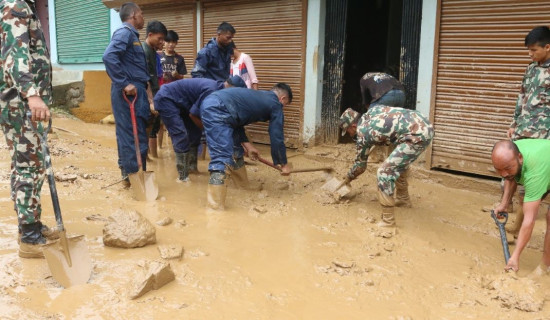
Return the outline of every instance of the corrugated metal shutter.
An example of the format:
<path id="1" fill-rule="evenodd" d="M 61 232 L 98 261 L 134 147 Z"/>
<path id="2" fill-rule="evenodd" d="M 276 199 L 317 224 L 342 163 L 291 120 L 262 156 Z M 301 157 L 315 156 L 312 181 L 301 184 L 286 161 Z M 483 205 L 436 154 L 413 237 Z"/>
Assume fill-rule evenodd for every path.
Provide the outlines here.
<path id="1" fill-rule="evenodd" d="M 253 60 L 259 82 L 260 89 L 268 91 L 276 82 L 285 82 L 291 86 L 293 93 L 293 102 L 285 110 L 285 138 L 287 138 L 287 146 L 297 146 L 300 138 L 303 114 L 303 72 L 305 52 L 305 4 L 300 0 L 255 1 L 235 0 L 237 1 L 216 1 L 203 3 L 203 10 L 202 41 L 203 45 L 216 35 L 216 29 L 221 22 L 226 21 L 232 24 L 237 32 L 234 39 L 240 50 L 250 55 Z M 268 143 L 267 123 L 257 123 L 247 127 L 247 131 L 254 141 Z"/>
<path id="2" fill-rule="evenodd" d="M 524 37 L 535 26 L 550 24 L 550 6 L 547 1 L 487 0 L 440 0 L 440 12 L 439 31 L 436 36 L 435 95 L 432 99 L 436 106 L 432 110 L 432 117 L 436 134 L 432 145 L 431 166 L 484 175 L 495 175 L 490 156 L 492 147 L 496 141 L 506 138 L 506 131 L 512 119 L 519 90 L 525 69 L 531 61 L 524 45 Z"/>
<path id="3" fill-rule="evenodd" d="M 110 20 L 109 9 L 104 6 L 101 1 L 93 0 L 55 0 L 55 7 L 56 35 L 57 41 L 58 61 L 61 63 L 85 63 L 102 62 L 102 56 L 110 40 Z"/>
<path id="4" fill-rule="evenodd" d="M 176 51 L 184 57 L 188 73 L 185 78 L 190 78 L 190 72 L 193 66 L 196 53 L 196 45 L 197 41 L 196 32 L 196 6 L 193 4 L 184 4 L 164 3 L 166 4 L 144 5 L 141 6 L 145 21 L 145 26 L 140 32 L 140 40 L 145 42 L 146 34 L 146 26 L 149 21 L 157 20 L 163 23 L 168 30 L 173 30 L 178 33 L 179 39 Z"/>

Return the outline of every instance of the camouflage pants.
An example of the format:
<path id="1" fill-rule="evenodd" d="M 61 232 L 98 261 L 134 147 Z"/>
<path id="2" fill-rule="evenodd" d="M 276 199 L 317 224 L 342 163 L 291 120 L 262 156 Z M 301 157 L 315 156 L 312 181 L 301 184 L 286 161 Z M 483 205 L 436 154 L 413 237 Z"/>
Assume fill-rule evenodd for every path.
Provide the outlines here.
<path id="1" fill-rule="evenodd" d="M 408 142 L 397 145 L 384 162 L 379 166 L 377 173 L 377 178 L 378 188 L 383 192 L 391 196 L 394 194 L 396 181 L 399 177 L 420 155 L 424 151 L 431 141 L 431 138 L 427 144 L 416 144 Z"/>
<path id="2" fill-rule="evenodd" d="M 9 101 L 0 101 L 0 111 L 1 115 L 0 120 L 2 128 L 9 150 L 11 158 L 11 198 L 14 202 L 14 206 L 20 224 L 28 224 L 40 221 L 41 211 L 40 193 L 44 181 L 45 175 L 44 161 L 40 146 L 40 138 L 34 133 L 29 125 L 29 121 L 25 121 L 25 113 L 28 108 L 18 95 Z M 43 130 L 42 125 L 38 122 L 38 132 L 42 134 Z"/>

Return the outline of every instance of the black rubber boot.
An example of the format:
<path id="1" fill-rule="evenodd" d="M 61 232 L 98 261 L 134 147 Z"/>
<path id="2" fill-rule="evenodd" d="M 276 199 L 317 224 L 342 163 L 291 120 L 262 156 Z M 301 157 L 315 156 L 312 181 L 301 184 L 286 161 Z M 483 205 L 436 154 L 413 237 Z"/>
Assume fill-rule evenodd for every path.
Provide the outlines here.
<path id="1" fill-rule="evenodd" d="M 19 246 L 19 256 L 23 258 L 45 258 L 42 251 L 43 245 L 47 243 L 47 239 L 42 235 L 41 231 L 42 225 L 40 222 L 29 224 L 20 224 L 21 232 L 21 242 Z"/>
<path id="2" fill-rule="evenodd" d="M 190 146 L 189 157 L 189 173 L 198 173 L 198 154 L 197 156 L 198 150 L 198 146 L 192 146 L 191 148 Z"/>
<path id="3" fill-rule="evenodd" d="M 190 181 L 189 180 L 189 159 L 190 153 L 188 152 L 184 152 L 186 153 L 175 153 L 176 157 L 176 166 L 178 173 L 178 180 L 184 182 Z"/>

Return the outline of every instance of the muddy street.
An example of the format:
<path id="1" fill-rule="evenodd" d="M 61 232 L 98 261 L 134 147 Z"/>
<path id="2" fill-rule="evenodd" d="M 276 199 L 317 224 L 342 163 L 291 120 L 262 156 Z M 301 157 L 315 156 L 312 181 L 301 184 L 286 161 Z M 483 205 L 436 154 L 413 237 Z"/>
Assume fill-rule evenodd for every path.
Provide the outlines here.
<path id="1" fill-rule="evenodd" d="M 207 161 L 199 161 L 200 175 L 191 175 L 191 182 L 176 183 L 175 159 L 168 140 L 147 169 L 155 171 L 159 185 L 159 199 L 151 203 L 132 200 L 132 192 L 119 184 L 100 189 L 121 178 L 116 163 L 116 143 L 113 125 L 90 124 L 58 115 L 54 120 L 54 132 L 50 137 L 50 146 L 65 226 L 69 234 L 84 234 L 93 262 L 93 272 L 89 283 L 64 289 L 52 277 L 44 259 L 20 259 L 17 254 L 17 223 L 9 188 L 9 156 L 5 140 L 1 139 L 0 212 L 0 318 L 5 319 L 478 319 L 550 319 L 550 277 L 538 268 L 544 234 L 544 214 L 539 214 L 531 242 L 522 256 L 519 274 L 506 273 L 498 231 L 489 214 L 480 209 L 499 200 L 498 182 L 426 170 L 421 164 L 414 165 L 410 179 L 413 207 L 396 209 L 397 232 L 381 230 L 375 225 L 379 218 L 375 179 L 376 163 L 369 163 L 368 172 L 352 183 L 355 196 L 336 204 L 320 190 L 326 179 L 322 172 L 300 173 L 285 177 L 266 165 L 250 162 L 247 166 L 252 190 L 238 190 L 230 185 L 224 213 L 206 209 Z M 152 223 L 156 231 L 156 243 L 139 248 L 127 249 L 103 246 L 103 229 L 107 219 L 118 210 L 135 210 Z M 129 297 L 132 287 L 148 262 L 161 259 L 158 246 L 183 247 L 183 256 L 167 261 L 175 275 L 175 280 L 134 300 Z M 340 177 L 346 172 L 355 156 L 353 145 L 324 146 L 289 152 L 289 160 L 295 167 L 332 166 Z M 49 191 L 45 183 L 42 194 L 44 223 L 53 226 L 54 220 Z M 268 147 L 260 147 L 264 156 L 269 157 Z"/>

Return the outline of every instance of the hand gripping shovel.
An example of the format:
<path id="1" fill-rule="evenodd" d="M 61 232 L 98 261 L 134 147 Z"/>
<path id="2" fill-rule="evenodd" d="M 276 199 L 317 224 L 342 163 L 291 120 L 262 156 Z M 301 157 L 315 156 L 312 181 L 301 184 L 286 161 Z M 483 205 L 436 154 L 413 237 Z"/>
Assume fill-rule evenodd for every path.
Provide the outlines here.
<path id="1" fill-rule="evenodd" d="M 63 223 L 56 187 L 49 149 L 47 142 L 47 135 L 51 128 L 52 121 L 51 117 L 47 128 L 41 136 L 32 123 L 30 113 L 27 113 L 27 118 L 34 133 L 40 137 L 42 151 L 44 159 L 47 175 L 57 226 L 60 236 L 59 241 L 45 246 L 43 252 L 53 277 L 57 281 L 65 288 L 75 285 L 84 284 L 89 280 L 92 270 L 92 262 L 83 235 L 67 238 L 65 229 Z"/>
<path id="2" fill-rule="evenodd" d="M 501 222 L 497 216 L 494 212 L 494 210 L 491 210 L 491 216 L 494 220 L 498 227 L 500 234 L 503 250 L 505 261 L 506 265 L 507 264 L 509 259 L 510 259 L 510 255 L 509 248 L 506 235 L 505 226 L 506 223 L 508 219 L 508 214 L 502 211 L 499 215 L 503 217 L 504 217 L 504 221 Z"/>
<path id="3" fill-rule="evenodd" d="M 156 185 L 154 172 L 150 171 L 144 172 L 142 169 L 142 160 L 140 152 L 135 111 L 135 102 L 137 98 L 137 92 L 132 101 L 131 102 L 123 91 L 123 97 L 129 105 L 130 109 L 133 131 L 138 169 L 138 173 L 133 173 L 128 175 L 132 188 L 134 191 L 134 196 L 137 200 L 144 201 L 153 201 L 157 199 L 158 195 L 158 186 Z"/>
<path id="4" fill-rule="evenodd" d="M 336 193 L 340 198 L 344 197 L 351 192 L 350 188 L 347 184 L 347 180 L 341 180 L 335 177 L 333 177 L 333 178 L 327 181 L 321 188 L 321 189 L 332 193 Z M 369 150 L 367 154 L 367 156 L 372 152 L 375 147 L 376 146 L 372 146 Z"/>

